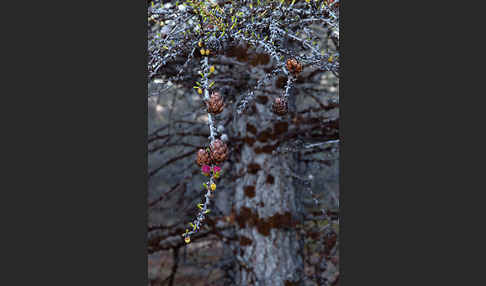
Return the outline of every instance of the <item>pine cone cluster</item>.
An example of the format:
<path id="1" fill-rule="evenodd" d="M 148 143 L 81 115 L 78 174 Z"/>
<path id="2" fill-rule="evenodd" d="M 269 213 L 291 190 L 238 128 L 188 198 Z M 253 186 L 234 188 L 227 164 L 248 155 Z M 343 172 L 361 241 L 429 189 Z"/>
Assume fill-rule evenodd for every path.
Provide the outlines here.
<path id="1" fill-rule="evenodd" d="M 216 164 L 217 164 L 221 163 L 227 159 L 228 155 L 228 150 L 227 146 L 222 140 L 218 139 L 217 139 L 212 143 L 211 148 L 211 157 Z"/>
<path id="2" fill-rule="evenodd" d="M 218 114 L 222 112 L 224 107 L 224 104 L 223 99 L 219 93 L 217 92 L 213 92 L 215 93 L 212 93 L 209 99 L 206 103 L 208 112 L 214 114 Z"/>
<path id="3" fill-rule="evenodd" d="M 199 149 L 197 153 L 197 157 L 196 162 L 199 166 L 215 164 L 219 164 L 223 162 L 227 159 L 228 155 L 228 148 L 226 144 L 221 139 L 216 139 L 211 146 L 211 150 L 209 152 L 204 149 Z"/>
<path id="4" fill-rule="evenodd" d="M 286 114 L 288 110 L 288 106 L 286 101 L 284 98 L 278 97 L 274 100 L 272 107 L 272 110 L 275 114 L 280 115 L 284 115 Z"/>
<path id="5" fill-rule="evenodd" d="M 211 163 L 211 160 L 210 155 L 207 151 L 203 149 L 199 149 L 197 153 L 197 157 L 196 162 L 199 166 L 208 165 L 212 164 Z"/>
<path id="6" fill-rule="evenodd" d="M 292 58 L 293 59 L 288 59 L 286 63 L 286 66 L 290 73 L 291 72 L 294 76 L 296 75 L 302 71 L 302 66 L 297 60 Z"/>

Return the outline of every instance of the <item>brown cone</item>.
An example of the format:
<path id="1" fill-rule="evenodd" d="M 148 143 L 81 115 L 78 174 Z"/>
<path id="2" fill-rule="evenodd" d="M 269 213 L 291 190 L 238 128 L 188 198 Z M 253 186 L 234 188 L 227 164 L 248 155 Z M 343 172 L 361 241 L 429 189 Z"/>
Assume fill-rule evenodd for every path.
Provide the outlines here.
<path id="1" fill-rule="evenodd" d="M 206 103 L 208 112 L 214 114 L 218 114 L 222 112 L 224 107 L 224 104 L 223 99 L 218 92 L 216 92 L 211 94 L 210 98 Z"/>
<path id="2" fill-rule="evenodd" d="M 196 162 L 199 166 L 208 165 L 212 164 L 211 163 L 210 155 L 203 149 L 199 149 L 197 153 L 197 157 Z"/>
<path id="3" fill-rule="evenodd" d="M 217 139 L 212 143 L 211 148 L 211 157 L 215 162 L 216 163 L 221 163 L 227 159 L 228 155 L 228 149 L 226 145 L 222 140 L 218 139 Z"/>
<path id="4" fill-rule="evenodd" d="M 283 115 L 287 113 L 288 109 L 287 103 L 284 98 L 278 97 L 274 100 L 272 107 L 272 111 L 276 114 L 279 115 Z"/>
<path id="5" fill-rule="evenodd" d="M 296 75 L 302 71 L 302 66 L 297 60 L 292 58 L 293 59 L 288 59 L 286 63 L 286 66 L 289 71 L 290 72 L 295 75 Z"/>

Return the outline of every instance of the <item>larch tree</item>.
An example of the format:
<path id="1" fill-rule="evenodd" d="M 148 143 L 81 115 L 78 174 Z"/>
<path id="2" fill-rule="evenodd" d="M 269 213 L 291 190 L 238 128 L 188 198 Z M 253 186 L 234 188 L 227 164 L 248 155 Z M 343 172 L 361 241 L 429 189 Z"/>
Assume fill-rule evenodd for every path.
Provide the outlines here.
<path id="1" fill-rule="evenodd" d="M 182 257 L 189 247 L 205 240 L 221 244 L 222 253 L 217 260 L 203 265 L 223 270 L 224 275 L 203 285 L 336 285 L 339 280 L 339 195 L 338 188 L 339 130 L 339 1 L 276 1 L 272 0 L 240 1 L 187 1 L 148 2 L 148 66 L 150 114 L 149 129 L 149 207 L 148 246 L 150 254 L 170 250 L 173 256 L 170 272 L 165 278 L 152 279 L 152 284 L 183 285 L 177 282 Z"/>

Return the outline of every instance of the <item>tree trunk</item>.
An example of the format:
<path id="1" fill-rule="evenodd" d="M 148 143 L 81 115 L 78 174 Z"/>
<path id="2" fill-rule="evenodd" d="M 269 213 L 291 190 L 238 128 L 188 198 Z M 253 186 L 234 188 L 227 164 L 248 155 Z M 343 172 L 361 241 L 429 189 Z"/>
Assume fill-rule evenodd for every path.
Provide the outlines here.
<path id="1" fill-rule="evenodd" d="M 250 115 L 238 119 L 235 124 L 236 132 L 240 137 L 244 137 L 246 142 L 241 149 L 241 157 L 235 167 L 238 174 L 242 175 L 236 183 L 234 210 L 237 229 L 238 240 L 234 246 L 234 252 L 239 265 L 237 269 L 237 285 L 250 285 L 261 286 L 268 285 L 277 286 L 302 285 L 302 272 L 303 268 L 302 251 L 295 225 L 299 218 L 300 200 L 296 199 L 295 188 L 292 183 L 292 179 L 286 173 L 286 167 L 295 163 L 293 156 L 271 155 L 277 145 L 282 133 L 287 132 L 288 126 L 287 122 L 268 112 L 269 105 L 256 104 Z"/>

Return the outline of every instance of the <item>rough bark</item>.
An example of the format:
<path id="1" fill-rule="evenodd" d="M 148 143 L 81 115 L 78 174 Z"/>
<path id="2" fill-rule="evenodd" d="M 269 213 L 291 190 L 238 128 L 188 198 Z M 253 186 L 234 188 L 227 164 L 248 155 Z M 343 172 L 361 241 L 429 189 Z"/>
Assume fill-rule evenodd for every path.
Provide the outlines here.
<path id="1" fill-rule="evenodd" d="M 236 121 L 235 128 L 240 137 L 245 138 L 246 142 L 241 148 L 241 157 L 235 167 L 238 174 L 243 175 L 237 180 L 234 204 L 234 209 L 238 239 L 235 243 L 234 250 L 238 263 L 236 279 L 237 285 L 275 286 L 302 285 L 302 276 L 303 264 L 301 247 L 295 226 L 299 218 L 299 202 L 296 198 L 295 188 L 292 183 L 292 179 L 286 173 L 286 167 L 294 163 L 292 156 L 283 157 L 272 154 L 282 134 L 286 132 L 288 127 L 285 117 L 278 117 L 268 112 L 269 105 L 256 104 L 250 116 L 244 116 Z"/>

